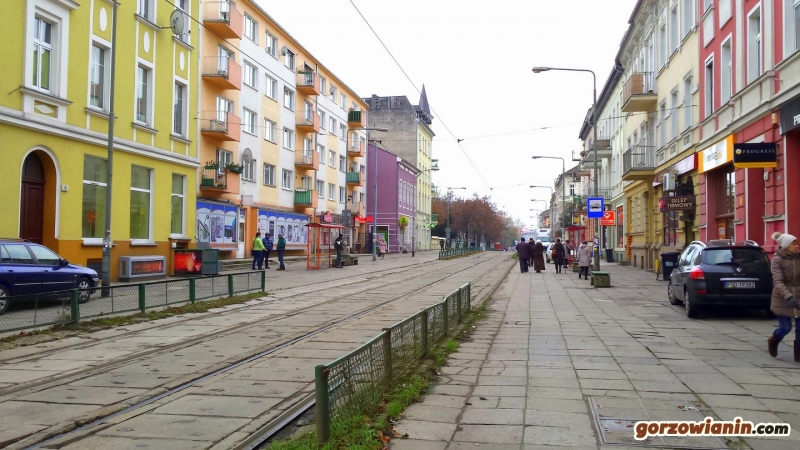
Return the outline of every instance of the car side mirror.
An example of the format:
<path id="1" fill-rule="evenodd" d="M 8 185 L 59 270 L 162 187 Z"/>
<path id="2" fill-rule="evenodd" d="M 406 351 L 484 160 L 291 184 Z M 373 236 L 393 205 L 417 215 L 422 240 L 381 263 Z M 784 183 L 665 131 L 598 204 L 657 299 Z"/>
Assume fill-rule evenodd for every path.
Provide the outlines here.
<path id="1" fill-rule="evenodd" d="M 62 259 L 60 262 L 60 266 L 63 267 L 69 265 L 69 261 L 65 259 Z"/>

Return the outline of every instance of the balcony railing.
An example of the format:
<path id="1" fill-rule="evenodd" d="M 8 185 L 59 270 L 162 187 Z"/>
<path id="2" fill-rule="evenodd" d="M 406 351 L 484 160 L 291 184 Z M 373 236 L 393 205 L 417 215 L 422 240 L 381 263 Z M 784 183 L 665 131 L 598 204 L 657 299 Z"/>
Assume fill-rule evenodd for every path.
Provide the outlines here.
<path id="1" fill-rule="evenodd" d="M 637 179 L 637 177 L 627 175 L 635 175 L 634 172 L 646 172 L 643 176 L 649 177 L 652 175 L 648 172 L 654 171 L 656 167 L 655 146 L 647 146 L 637 145 L 632 147 L 623 154 L 623 180 L 631 179 Z"/>
<path id="2" fill-rule="evenodd" d="M 365 214 L 365 207 L 364 203 L 360 202 L 352 202 L 348 203 L 348 209 L 353 215 L 360 216 L 364 216 Z"/>
<path id="3" fill-rule="evenodd" d="M 201 114 L 201 131 L 204 135 L 216 137 L 222 140 L 231 141 L 240 141 L 240 119 L 236 116 L 226 111 L 203 111 Z"/>
<path id="4" fill-rule="evenodd" d="M 365 120 L 366 116 L 365 112 L 358 110 L 350 110 L 348 113 L 348 125 L 352 128 L 365 128 Z"/>
<path id="5" fill-rule="evenodd" d="M 207 56 L 203 58 L 202 69 L 202 74 L 203 78 L 223 89 L 232 89 L 241 90 L 241 66 L 232 58 L 225 56 Z"/>
<path id="6" fill-rule="evenodd" d="M 210 191 L 216 191 L 220 193 L 226 193 L 239 194 L 240 174 L 214 168 L 202 169 L 201 184 L 201 190 Z"/>
<path id="7" fill-rule="evenodd" d="M 303 152 L 296 152 L 295 161 L 295 165 L 300 168 L 310 169 L 315 170 L 319 170 L 319 154 L 312 150 L 307 150 Z"/>
<path id="8" fill-rule="evenodd" d="M 220 37 L 227 39 L 241 39 L 243 27 L 243 16 L 236 8 L 236 4 L 228 0 L 218 0 L 203 3 L 203 20 L 206 27 Z"/>
<path id="9" fill-rule="evenodd" d="M 297 91 L 303 94 L 308 95 L 318 95 L 321 93 L 320 84 L 320 80 L 318 76 L 314 73 L 300 72 L 297 79 Z"/>
<path id="10" fill-rule="evenodd" d="M 350 142 L 347 149 L 348 156 L 361 156 L 361 157 L 365 156 L 365 145 L 363 141 L 359 140 L 356 142 Z"/>
<path id="11" fill-rule="evenodd" d="M 300 207 L 304 208 L 309 207 L 317 207 L 317 196 L 315 190 L 305 189 L 296 189 L 294 195 L 294 203 L 296 207 Z"/>
<path id="12" fill-rule="evenodd" d="M 363 183 L 364 178 L 362 173 L 360 172 L 347 172 L 346 176 L 346 180 L 347 184 L 353 184 L 362 185 L 363 187 L 364 181 Z"/>
<path id="13" fill-rule="evenodd" d="M 609 200 L 613 198 L 612 189 L 609 188 L 599 187 L 596 192 L 592 186 L 587 190 L 588 194 L 587 197 L 598 198 L 602 198 L 606 200 Z"/>
<path id="14" fill-rule="evenodd" d="M 298 132 L 302 133 L 319 132 L 320 130 L 320 116 L 316 112 L 310 111 L 301 111 L 297 117 L 297 122 L 296 127 Z"/>
<path id="15" fill-rule="evenodd" d="M 627 112 L 643 112 L 654 111 L 656 106 L 657 100 L 656 86 L 653 72 L 636 72 L 631 75 L 625 83 L 623 87 L 623 104 L 622 111 Z"/>

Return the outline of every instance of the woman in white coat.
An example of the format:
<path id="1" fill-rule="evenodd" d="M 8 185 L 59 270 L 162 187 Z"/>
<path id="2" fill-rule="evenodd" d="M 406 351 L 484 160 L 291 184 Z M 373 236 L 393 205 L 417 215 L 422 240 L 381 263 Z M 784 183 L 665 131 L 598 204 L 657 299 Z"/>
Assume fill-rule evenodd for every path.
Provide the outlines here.
<path id="1" fill-rule="evenodd" d="M 585 240 L 580 246 L 577 251 L 578 261 L 580 270 L 579 275 L 579 280 L 585 273 L 585 279 L 589 280 L 588 279 L 589 271 L 589 267 L 591 263 L 591 256 L 592 250 L 590 246 L 588 246 Z"/>

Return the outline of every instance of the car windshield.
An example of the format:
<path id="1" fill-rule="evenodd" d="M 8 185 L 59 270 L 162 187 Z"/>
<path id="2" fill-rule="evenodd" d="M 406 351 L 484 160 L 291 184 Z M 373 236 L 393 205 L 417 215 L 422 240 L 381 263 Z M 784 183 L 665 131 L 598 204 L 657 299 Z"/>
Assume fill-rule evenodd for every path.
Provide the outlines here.
<path id="1" fill-rule="evenodd" d="M 728 265 L 751 264 L 758 264 L 762 263 L 769 264 L 766 254 L 759 248 L 721 248 L 717 249 L 711 248 L 705 248 L 702 254 L 702 263 L 712 265 Z"/>

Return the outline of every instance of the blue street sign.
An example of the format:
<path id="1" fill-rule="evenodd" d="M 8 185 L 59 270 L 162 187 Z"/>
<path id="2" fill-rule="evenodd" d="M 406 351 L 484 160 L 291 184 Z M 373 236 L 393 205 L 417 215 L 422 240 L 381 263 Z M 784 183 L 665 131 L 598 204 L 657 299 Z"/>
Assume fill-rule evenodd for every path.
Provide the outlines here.
<path id="1" fill-rule="evenodd" d="M 604 198 L 587 198 L 587 218 L 600 219 L 604 217 Z"/>

